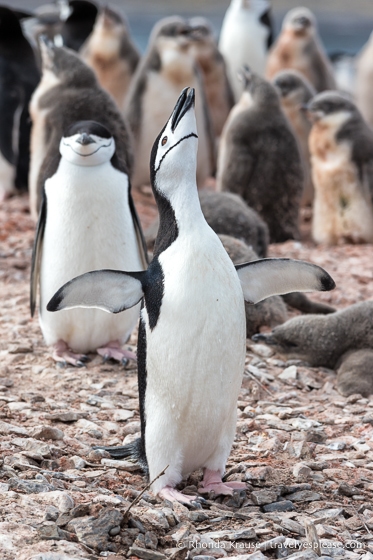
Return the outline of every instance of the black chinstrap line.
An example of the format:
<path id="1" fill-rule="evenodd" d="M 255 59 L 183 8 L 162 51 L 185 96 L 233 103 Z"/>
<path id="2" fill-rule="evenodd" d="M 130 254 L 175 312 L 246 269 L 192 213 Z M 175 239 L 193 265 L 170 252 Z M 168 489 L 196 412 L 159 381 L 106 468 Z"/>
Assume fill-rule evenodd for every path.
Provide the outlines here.
<path id="1" fill-rule="evenodd" d="M 182 142 L 182 141 L 191 137 L 194 137 L 198 139 L 198 135 L 194 133 L 190 133 L 182 138 L 175 144 L 168 149 L 162 157 L 160 161 L 156 170 L 155 169 L 155 174 L 157 173 L 160 168 L 162 162 L 168 153 L 174 148 Z"/>

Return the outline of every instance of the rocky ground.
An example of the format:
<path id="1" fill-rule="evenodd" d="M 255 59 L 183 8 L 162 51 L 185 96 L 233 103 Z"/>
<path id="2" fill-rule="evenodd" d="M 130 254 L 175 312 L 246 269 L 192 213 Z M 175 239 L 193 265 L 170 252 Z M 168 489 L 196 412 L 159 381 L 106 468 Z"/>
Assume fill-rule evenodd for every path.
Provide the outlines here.
<path id="1" fill-rule="evenodd" d="M 335 389 L 336 374 L 331 370 L 311 368 L 300 362 L 287 362 L 268 347 L 248 341 L 246 367 L 238 407 L 237 435 L 227 467 L 226 479 L 246 481 L 248 490 L 224 499 L 211 495 L 199 510 L 160 501 L 147 490 L 140 498 L 138 494 L 146 488 L 146 481 L 133 464 L 114 461 L 91 448 L 97 444 L 116 445 L 140 431 L 135 364 L 124 367 L 93 356 L 85 369 L 57 368 L 44 344 L 37 319 L 30 320 L 28 304 L 29 268 L 34 227 L 27 211 L 27 198 L 18 198 L 6 202 L 0 209 L 0 291 L 2 303 L 0 311 L 0 560 L 56 560 L 108 558 L 112 560 L 127 558 L 150 560 L 225 557 L 258 560 L 291 556 L 292 560 L 322 557 L 373 560 L 373 396 L 369 399 L 356 395 L 344 399 Z M 334 276 L 338 287 L 334 292 L 312 295 L 315 300 L 327 302 L 339 308 L 373 297 L 372 246 L 346 246 L 326 250 L 307 241 L 308 224 L 304 221 L 304 241 L 271 246 L 270 256 L 288 256 L 307 259 L 323 266 Z M 145 228 L 156 215 L 149 190 L 145 189 L 135 197 Z M 195 491 L 202 473 L 196 472 L 183 483 L 191 493 Z M 135 348 L 135 333 L 128 344 Z"/>

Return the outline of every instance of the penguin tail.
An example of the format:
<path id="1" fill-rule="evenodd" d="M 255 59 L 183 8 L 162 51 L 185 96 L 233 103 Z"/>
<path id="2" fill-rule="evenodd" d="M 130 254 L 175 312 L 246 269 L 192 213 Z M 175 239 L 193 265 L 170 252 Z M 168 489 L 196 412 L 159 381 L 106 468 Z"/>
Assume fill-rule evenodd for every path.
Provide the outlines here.
<path id="1" fill-rule="evenodd" d="M 98 449 L 107 451 L 111 456 L 112 458 L 117 460 L 126 459 L 138 464 L 142 471 L 147 475 L 148 473 L 148 466 L 145 453 L 143 442 L 141 438 L 137 438 L 136 440 L 123 446 L 96 446 L 92 449 Z"/>

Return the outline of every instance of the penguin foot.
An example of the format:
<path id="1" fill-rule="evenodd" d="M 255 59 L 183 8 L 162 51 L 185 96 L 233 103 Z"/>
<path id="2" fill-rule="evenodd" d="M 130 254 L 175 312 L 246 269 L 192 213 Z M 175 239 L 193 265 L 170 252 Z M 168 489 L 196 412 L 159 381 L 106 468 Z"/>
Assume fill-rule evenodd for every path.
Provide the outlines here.
<path id="1" fill-rule="evenodd" d="M 87 355 L 74 353 L 70 350 L 68 346 L 63 340 L 59 340 L 54 346 L 52 357 L 58 363 L 64 365 L 70 364 L 76 367 L 84 367 L 85 363 L 88 359 Z"/>
<path id="2" fill-rule="evenodd" d="M 158 494 L 161 498 L 171 501 L 175 501 L 186 504 L 190 504 L 198 500 L 197 496 L 190 495 L 186 495 L 180 492 L 174 488 L 169 486 L 166 486 L 160 490 Z"/>
<path id="3" fill-rule="evenodd" d="M 233 495 L 234 490 L 241 490 L 246 489 L 246 484 L 243 482 L 234 481 L 230 482 L 223 482 L 219 471 L 213 471 L 209 469 L 205 469 L 204 474 L 203 480 L 200 487 L 199 486 L 198 492 L 203 494 L 212 491 L 217 495 Z"/>
<path id="4" fill-rule="evenodd" d="M 137 361 L 136 355 L 132 352 L 128 350 L 123 349 L 118 341 L 113 341 L 108 343 L 105 347 L 98 348 L 97 353 L 103 357 L 105 361 L 112 359 L 116 361 L 121 362 L 124 366 L 127 365 L 129 359 Z"/>

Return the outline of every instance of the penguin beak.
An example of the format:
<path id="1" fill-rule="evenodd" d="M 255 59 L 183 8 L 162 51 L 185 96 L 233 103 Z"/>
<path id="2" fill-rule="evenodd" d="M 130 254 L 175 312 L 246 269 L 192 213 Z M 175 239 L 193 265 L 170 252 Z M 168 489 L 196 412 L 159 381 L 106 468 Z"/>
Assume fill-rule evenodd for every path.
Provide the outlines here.
<path id="1" fill-rule="evenodd" d="M 89 135 L 87 133 L 83 133 L 80 137 L 76 139 L 76 142 L 84 146 L 87 145 L 94 143 L 96 143 L 94 139 Z"/>
<path id="2" fill-rule="evenodd" d="M 257 334 L 256 334 L 251 337 L 254 342 L 263 342 L 269 345 L 275 345 L 276 343 L 275 339 L 274 338 L 271 334 L 259 333 Z"/>
<path id="3" fill-rule="evenodd" d="M 186 87 L 182 92 L 177 102 L 172 116 L 171 127 L 172 132 L 174 132 L 176 128 L 182 119 L 185 114 L 189 111 L 189 109 L 194 107 L 195 103 L 195 92 L 194 88 L 190 88 Z"/>

